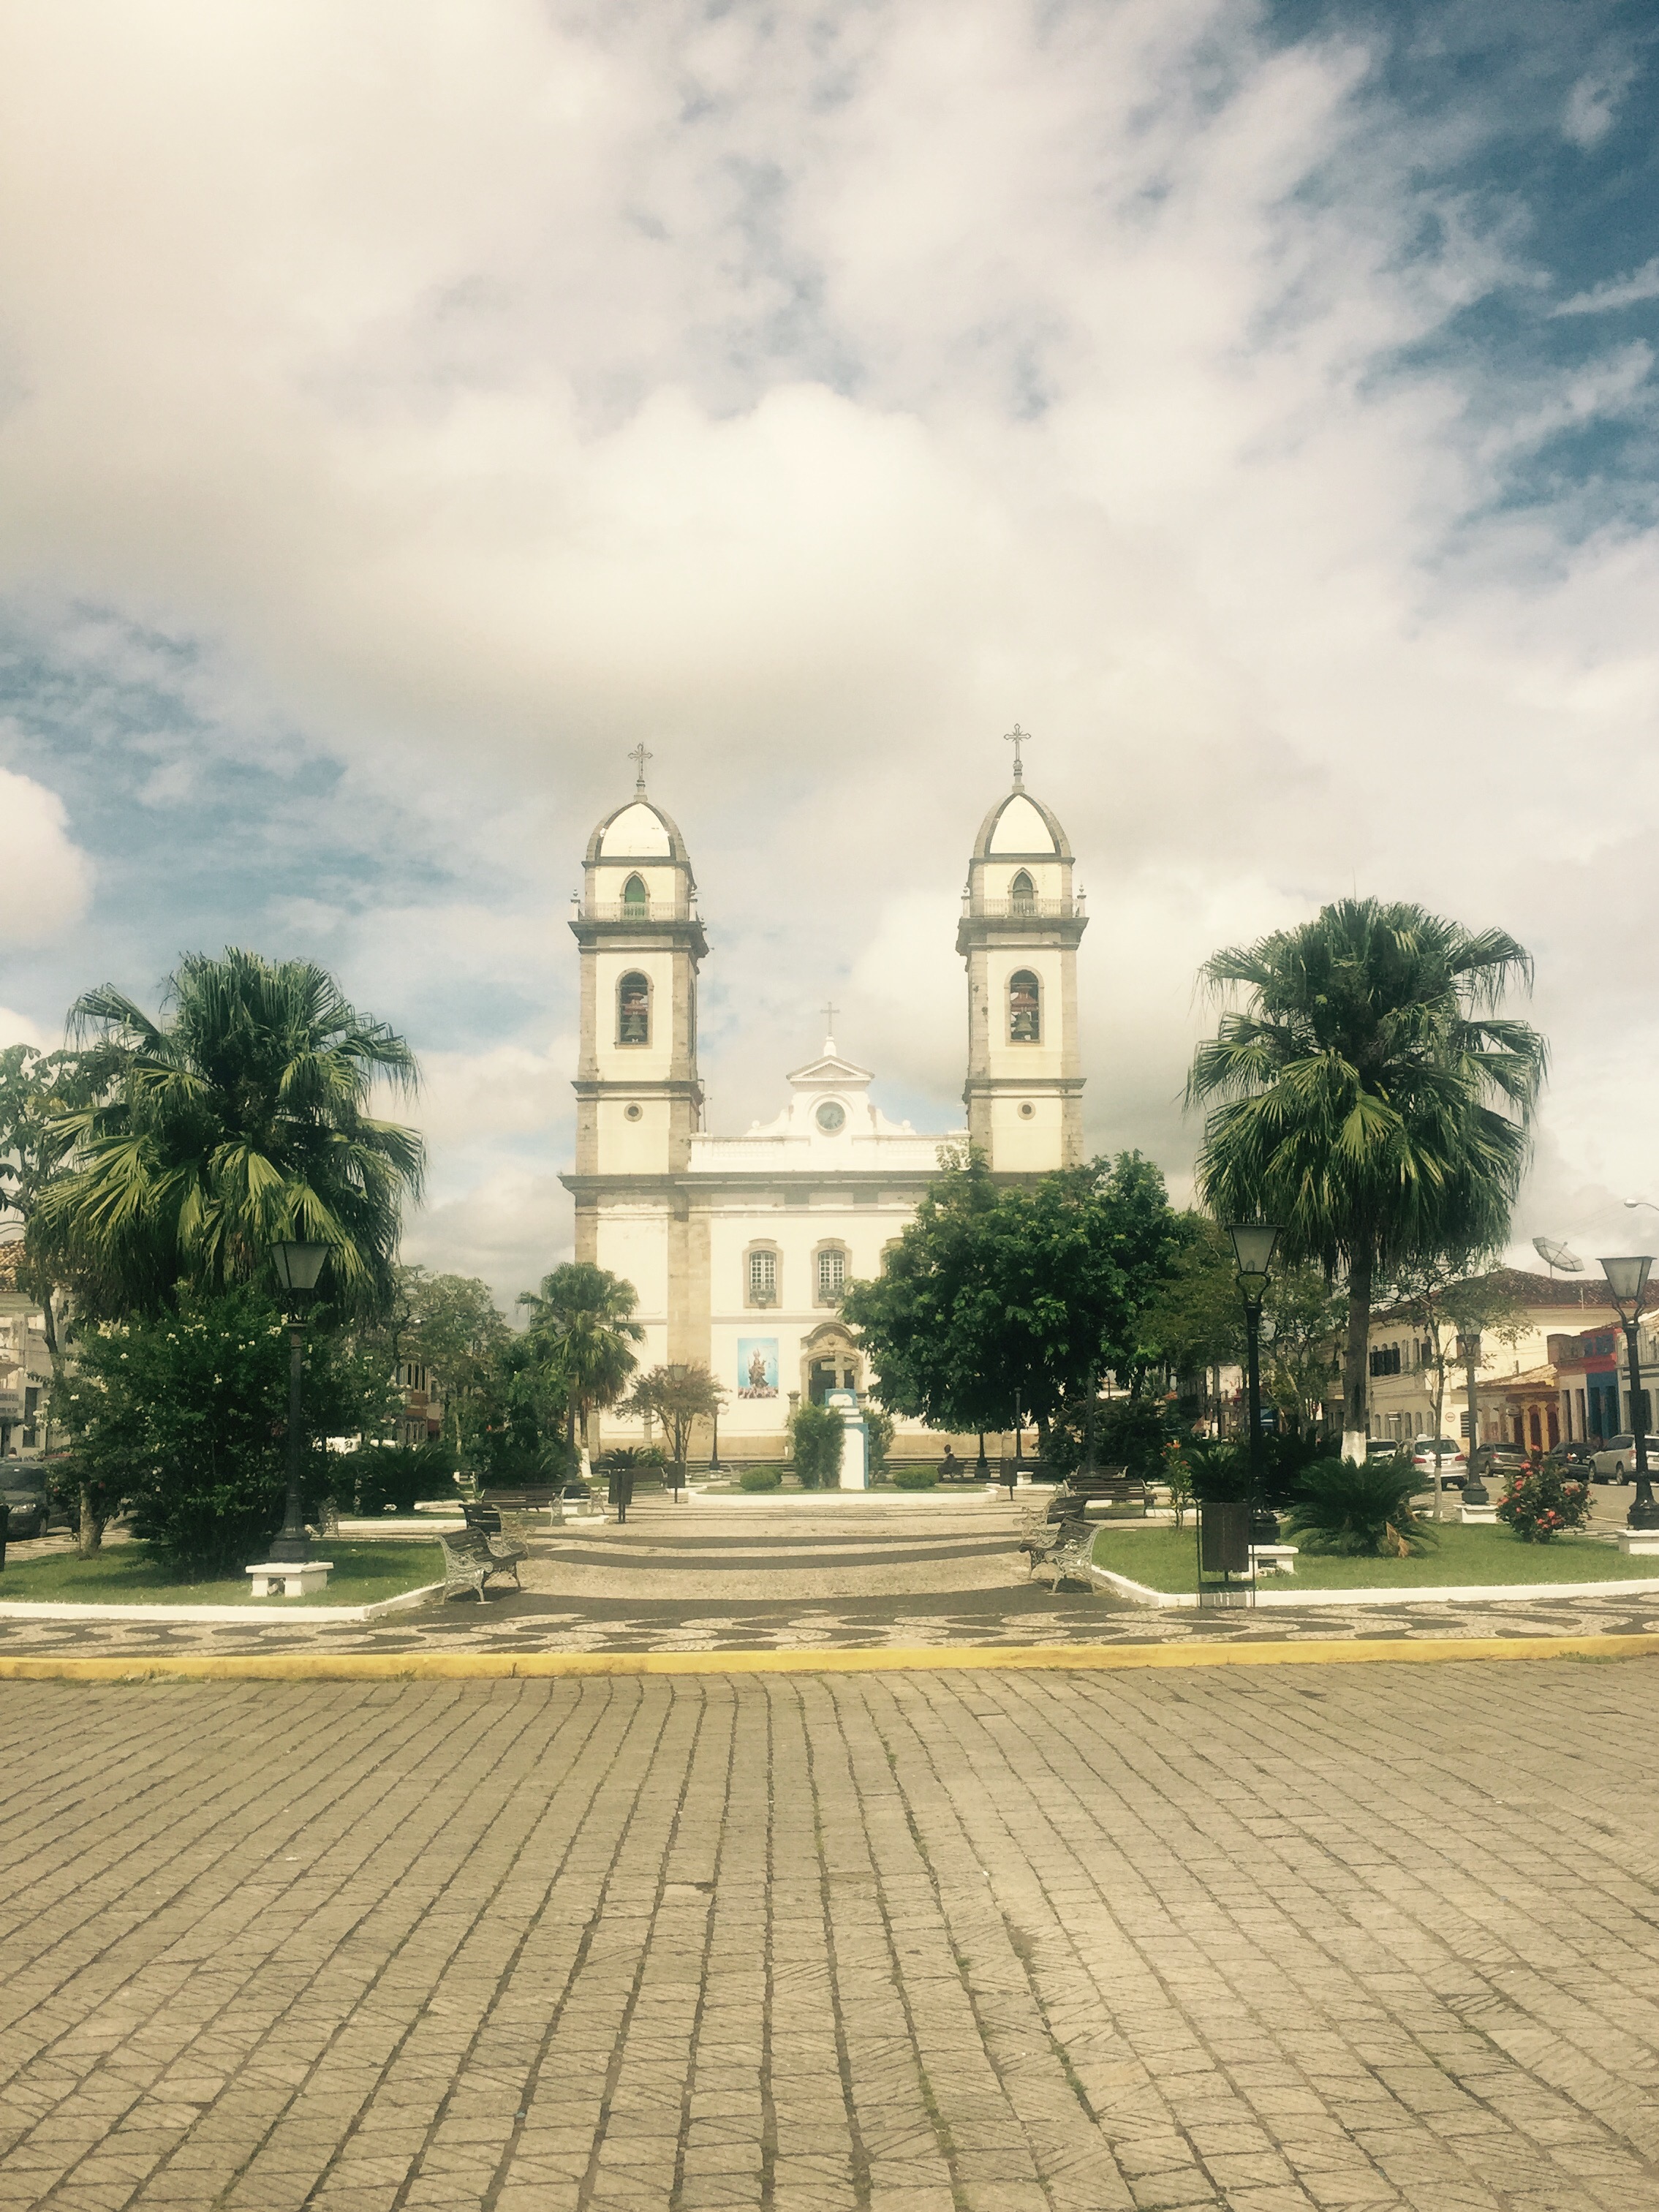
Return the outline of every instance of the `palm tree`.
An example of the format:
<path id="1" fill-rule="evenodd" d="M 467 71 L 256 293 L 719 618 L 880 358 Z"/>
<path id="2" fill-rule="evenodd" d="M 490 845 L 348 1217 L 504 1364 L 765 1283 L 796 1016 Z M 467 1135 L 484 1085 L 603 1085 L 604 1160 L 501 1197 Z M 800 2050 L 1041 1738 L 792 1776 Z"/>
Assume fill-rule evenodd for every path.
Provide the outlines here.
<path id="1" fill-rule="evenodd" d="M 418 1085 L 417 1066 L 408 1042 L 383 1023 L 356 1012 L 324 969 L 307 961 L 271 962 L 232 948 L 221 958 L 189 955 L 168 985 L 161 1018 L 153 1019 L 112 985 L 88 991 L 70 1011 L 71 1038 L 115 1048 L 114 1070 L 98 1099 L 62 1117 L 70 1146 L 67 1170 L 43 1195 L 35 1214 L 42 1243 L 66 1261 L 84 1308 L 112 1316 L 167 1305 L 180 1284 L 214 1292 L 267 1273 L 270 1243 L 292 1237 L 330 1247 L 332 1295 L 359 1312 L 383 1309 L 392 1292 L 403 1201 L 422 1189 L 425 1151 L 417 1132 L 372 1116 L 365 1109 L 377 1079 L 408 1093 Z"/>
<path id="2" fill-rule="evenodd" d="M 562 1264 L 544 1278 L 538 1292 L 522 1292 L 517 1303 L 529 1310 L 529 1334 L 542 1358 L 558 1370 L 568 1391 L 568 1437 L 573 1459 L 593 1410 L 619 1400 L 637 1363 L 631 1344 L 643 1340 L 644 1329 L 632 1319 L 638 1297 L 632 1285 L 592 1263 L 579 1261 Z"/>
<path id="3" fill-rule="evenodd" d="M 1212 991 L 1243 990 L 1246 1005 L 1223 1012 L 1217 1036 L 1197 1048 L 1187 1085 L 1188 1103 L 1212 1102 L 1197 1170 L 1201 1196 L 1221 1219 L 1269 1218 L 1283 1224 L 1283 1257 L 1316 1261 L 1346 1282 L 1344 1451 L 1361 1457 L 1368 1425 L 1368 1337 L 1373 1287 L 1381 1269 L 1443 1252 L 1480 1253 L 1502 1243 L 1528 1152 L 1531 1117 L 1547 1061 L 1546 1042 L 1531 1026 L 1496 1013 L 1506 986 L 1531 983 L 1530 956 L 1504 932 L 1471 933 L 1415 905 L 1351 899 L 1323 908 L 1314 921 L 1215 954 L 1200 973 Z"/>

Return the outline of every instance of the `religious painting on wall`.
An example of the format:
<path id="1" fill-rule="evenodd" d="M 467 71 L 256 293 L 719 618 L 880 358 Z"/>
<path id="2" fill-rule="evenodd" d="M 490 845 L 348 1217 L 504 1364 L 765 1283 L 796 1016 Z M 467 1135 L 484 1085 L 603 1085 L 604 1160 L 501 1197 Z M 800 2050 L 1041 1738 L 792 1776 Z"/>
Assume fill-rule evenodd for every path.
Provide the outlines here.
<path id="1" fill-rule="evenodd" d="M 778 1396 L 778 1340 L 775 1338 L 739 1338 L 738 1341 L 738 1395 L 740 1399 L 770 1399 Z"/>

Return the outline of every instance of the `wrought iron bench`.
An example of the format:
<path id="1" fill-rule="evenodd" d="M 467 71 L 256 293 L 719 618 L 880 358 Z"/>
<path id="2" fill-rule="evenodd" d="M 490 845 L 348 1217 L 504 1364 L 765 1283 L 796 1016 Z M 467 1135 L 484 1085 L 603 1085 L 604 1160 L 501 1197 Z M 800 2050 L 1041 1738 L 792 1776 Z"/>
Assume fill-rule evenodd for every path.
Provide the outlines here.
<path id="1" fill-rule="evenodd" d="M 463 1531 L 437 1535 L 445 1564 L 445 1600 L 454 1591 L 474 1590 L 482 1603 L 485 1597 L 485 1583 L 491 1574 L 511 1571 L 515 1585 L 520 1587 L 517 1562 L 528 1556 L 528 1547 L 511 1536 L 495 1540 L 483 1529 L 470 1526 Z"/>
<path id="2" fill-rule="evenodd" d="M 1033 1578 L 1040 1571 L 1047 1569 L 1052 1576 L 1052 1588 L 1056 1593 L 1064 1581 L 1073 1580 L 1093 1589 L 1089 1566 L 1098 1527 L 1073 1514 L 1055 1528 L 1035 1515 L 1028 1522 L 1018 1547 L 1028 1558 L 1028 1578 Z"/>

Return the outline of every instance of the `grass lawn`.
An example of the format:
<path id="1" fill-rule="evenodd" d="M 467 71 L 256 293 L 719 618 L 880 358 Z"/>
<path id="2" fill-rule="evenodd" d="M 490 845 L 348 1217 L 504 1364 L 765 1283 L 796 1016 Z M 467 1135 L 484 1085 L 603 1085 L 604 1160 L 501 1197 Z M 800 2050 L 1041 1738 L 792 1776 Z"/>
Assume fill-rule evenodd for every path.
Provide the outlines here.
<path id="1" fill-rule="evenodd" d="M 1331 1590 L 1659 1579 L 1659 1559 L 1627 1557 L 1612 1546 L 1570 1534 L 1543 1545 L 1523 1542 L 1501 1524 L 1470 1526 L 1443 1523 L 1437 1547 L 1419 1557 L 1406 1559 L 1316 1556 L 1301 1550 L 1293 1577 L 1263 1577 L 1266 1587 Z M 1093 1556 L 1096 1565 L 1166 1594 L 1196 1590 L 1196 1536 L 1190 1522 L 1185 1530 L 1158 1523 L 1136 1529 L 1105 1528 L 1097 1538 Z"/>
<path id="2" fill-rule="evenodd" d="M 71 1553 L 49 1554 L 31 1559 L 20 1547 L 10 1548 L 0 1582 L 0 1601 L 86 1603 L 241 1605 L 271 1609 L 372 1603 L 442 1579 L 443 1567 L 438 1546 L 403 1540 L 386 1544 L 337 1540 L 313 1546 L 318 1556 L 333 1560 L 336 1571 L 324 1590 L 301 1599 L 251 1600 L 246 1575 L 191 1583 L 180 1582 L 138 1541 L 117 1544 L 91 1560 L 82 1561 Z"/>

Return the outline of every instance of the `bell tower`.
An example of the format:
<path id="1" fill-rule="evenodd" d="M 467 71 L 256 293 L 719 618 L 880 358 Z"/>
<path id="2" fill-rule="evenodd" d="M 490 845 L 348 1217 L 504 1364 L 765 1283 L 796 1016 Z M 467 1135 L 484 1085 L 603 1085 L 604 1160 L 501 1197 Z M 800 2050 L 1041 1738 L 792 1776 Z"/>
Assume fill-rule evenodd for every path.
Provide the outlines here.
<path id="1" fill-rule="evenodd" d="M 682 1173 L 690 1161 L 690 1139 L 700 1124 L 702 1100 L 696 1054 L 696 977 L 708 944 L 696 908 L 696 884 L 684 840 L 672 819 L 646 795 L 645 765 L 650 756 L 641 745 L 633 757 L 639 766 L 635 794 L 595 828 L 586 852 L 583 890 L 574 904 L 570 925 L 580 951 L 580 1058 L 577 1081 L 576 1176 L 659 1176 Z"/>
<path id="2" fill-rule="evenodd" d="M 1024 787 L 1021 751 L 1027 735 L 1016 726 L 1012 788 L 987 814 L 973 848 L 957 941 L 969 983 L 969 1063 L 964 1094 L 970 1142 L 995 1172 L 1032 1175 L 1077 1164 L 1083 1155 L 1076 955 L 1086 922 L 1081 895 L 1073 892 L 1073 851 L 1055 815 Z"/>

